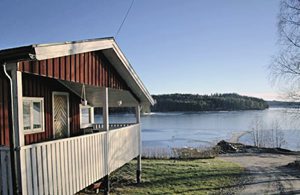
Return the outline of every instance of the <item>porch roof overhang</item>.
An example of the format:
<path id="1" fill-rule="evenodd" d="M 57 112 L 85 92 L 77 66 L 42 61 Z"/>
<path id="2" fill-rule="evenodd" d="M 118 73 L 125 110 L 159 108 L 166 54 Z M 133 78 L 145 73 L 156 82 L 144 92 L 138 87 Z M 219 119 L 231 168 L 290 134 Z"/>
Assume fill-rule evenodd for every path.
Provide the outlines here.
<path id="1" fill-rule="evenodd" d="M 36 44 L 22 47 L 14 48 L 10 49 L 0 50 L 0 62 L 16 62 L 24 60 L 42 60 L 77 54 L 82 53 L 101 50 L 103 53 L 114 67 L 118 73 L 124 80 L 130 89 L 134 96 L 138 98 L 139 103 L 143 105 L 153 105 L 155 102 L 146 88 L 119 47 L 112 36 L 108 38 L 89 39 L 87 40 L 69 42 L 46 44 Z M 77 89 L 74 83 L 73 87 Z M 116 91 L 111 89 L 110 92 Z"/>
<path id="2" fill-rule="evenodd" d="M 134 107 L 139 104 L 139 103 L 128 90 L 121 90 L 110 88 L 108 88 L 108 103 L 109 107 Z M 89 105 L 95 107 L 103 107 L 103 99 L 102 99 L 105 89 L 104 87 L 98 87 L 89 85 L 85 85 L 85 89 L 86 99 Z M 74 93 L 80 97 L 81 97 L 82 88 L 82 84 L 73 82 L 65 81 L 58 81 L 62 84 L 69 89 Z"/>

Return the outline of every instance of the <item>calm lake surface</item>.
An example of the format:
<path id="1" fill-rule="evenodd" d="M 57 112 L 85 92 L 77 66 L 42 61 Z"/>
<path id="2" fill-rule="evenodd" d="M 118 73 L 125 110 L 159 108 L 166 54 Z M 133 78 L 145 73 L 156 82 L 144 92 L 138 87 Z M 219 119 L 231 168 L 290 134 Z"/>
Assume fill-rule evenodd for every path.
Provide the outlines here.
<path id="1" fill-rule="evenodd" d="M 286 142 L 282 147 L 285 148 L 295 150 L 300 150 L 300 110 L 289 108 L 271 108 L 261 111 L 237 111 L 215 112 L 202 112 L 184 113 L 180 112 L 164 113 L 152 113 L 148 115 L 143 115 L 141 119 L 142 121 L 142 142 L 143 148 L 151 148 L 155 147 L 162 148 L 185 147 L 204 147 L 211 146 L 222 140 L 230 140 L 232 136 L 241 132 L 250 131 L 254 128 L 258 120 L 261 124 L 261 128 L 268 130 L 272 129 L 277 125 L 281 131 Z M 111 122 L 134 122 L 135 120 L 134 115 L 128 114 L 125 118 L 124 115 L 111 115 Z M 252 144 L 253 142 L 251 134 L 249 133 L 241 137 L 239 141 L 248 144 Z"/>

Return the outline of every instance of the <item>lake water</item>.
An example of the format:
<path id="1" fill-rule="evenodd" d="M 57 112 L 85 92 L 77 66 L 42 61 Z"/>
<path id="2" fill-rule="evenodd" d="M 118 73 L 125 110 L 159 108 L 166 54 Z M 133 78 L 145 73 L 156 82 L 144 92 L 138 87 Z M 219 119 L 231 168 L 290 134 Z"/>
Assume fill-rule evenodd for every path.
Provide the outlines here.
<path id="1" fill-rule="evenodd" d="M 142 126 L 142 142 L 143 148 L 151 148 L 155 147 L 162 148 L 185 147 L 204 147 L 211 146 L 222 140 L 229 140 L 233 135 L 241 132 L 250 131 L 254 128 L 256 123 L 260 121 L 262 129 L 269 130 L 277 126 L 281 131 L 286 142 L 282 147 L 285 148 L 295 150 L 300 150 L 300 110 L 289 108 L 271 108 L 260 111 L 237 111 L 215 112 L 202 112 L 184 113 L 180 112 L 164 113 L 153 113 L 141 116 Z M 124 115 L 111 115 L 111 122 L 134 122 L 135 120 L 133 115 L 128 114 L 125 118 Z M 253 143 L 251 134 L 246 134 L 240 138 L 240 142 L 251 144 Z"/>

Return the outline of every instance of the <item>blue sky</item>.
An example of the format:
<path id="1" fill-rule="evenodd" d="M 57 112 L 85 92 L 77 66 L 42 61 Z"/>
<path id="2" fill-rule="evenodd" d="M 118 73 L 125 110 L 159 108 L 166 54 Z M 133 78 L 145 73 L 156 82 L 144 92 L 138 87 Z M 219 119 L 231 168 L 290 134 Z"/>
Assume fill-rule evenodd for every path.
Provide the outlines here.
<path id="1" fill-rule="evenodd" d="M 134 4 L 122 29 L 116 39 L 119 45 L 146 86 L 152 94 L 171 93 L 175 92 L 204 94 L 233 92 L 261 97 L 267 99 L 273 99 L 277 97 L 277 89 L 273 88 L 269 80 L 267 67 L 271 62 L 271 58 L 278 50 L 277 16 L 279 11 L 279 0 L 213 0 L 135 0 Z M 31 0 L 24 1 L 18 0 L 1 0 L 0 5 L 0 49 L 36 43 L 60 42 L 101 37 L 114 36 L 132 0 L 74 0 L 70 1 L 46 0 L 35 1 Z"/>

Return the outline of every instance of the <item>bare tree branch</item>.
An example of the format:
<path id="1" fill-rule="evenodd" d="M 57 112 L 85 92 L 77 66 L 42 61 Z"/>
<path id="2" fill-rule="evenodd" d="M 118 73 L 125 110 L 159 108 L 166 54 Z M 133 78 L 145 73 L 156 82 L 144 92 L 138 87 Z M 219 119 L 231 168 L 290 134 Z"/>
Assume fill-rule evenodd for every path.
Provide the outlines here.
<path id="1" fill-rule="evenodd" d="M 280 13 L 278 19 L 278 26 L 279 38 L 281 49 L 269 67 L 270 69 L 270 77 L 274 82 L 281 83 L 283 81 L 295 89 L 300 90 L 300 28 L 300 0 L 282 0 L 280 4 Z M 288 93 L 291 97 L 295 98 L 295 96 L 299 95 L 299 101 L 300 99 L 300 93 Z M 299 86 L 296 89 L 295 86 Z"/>

